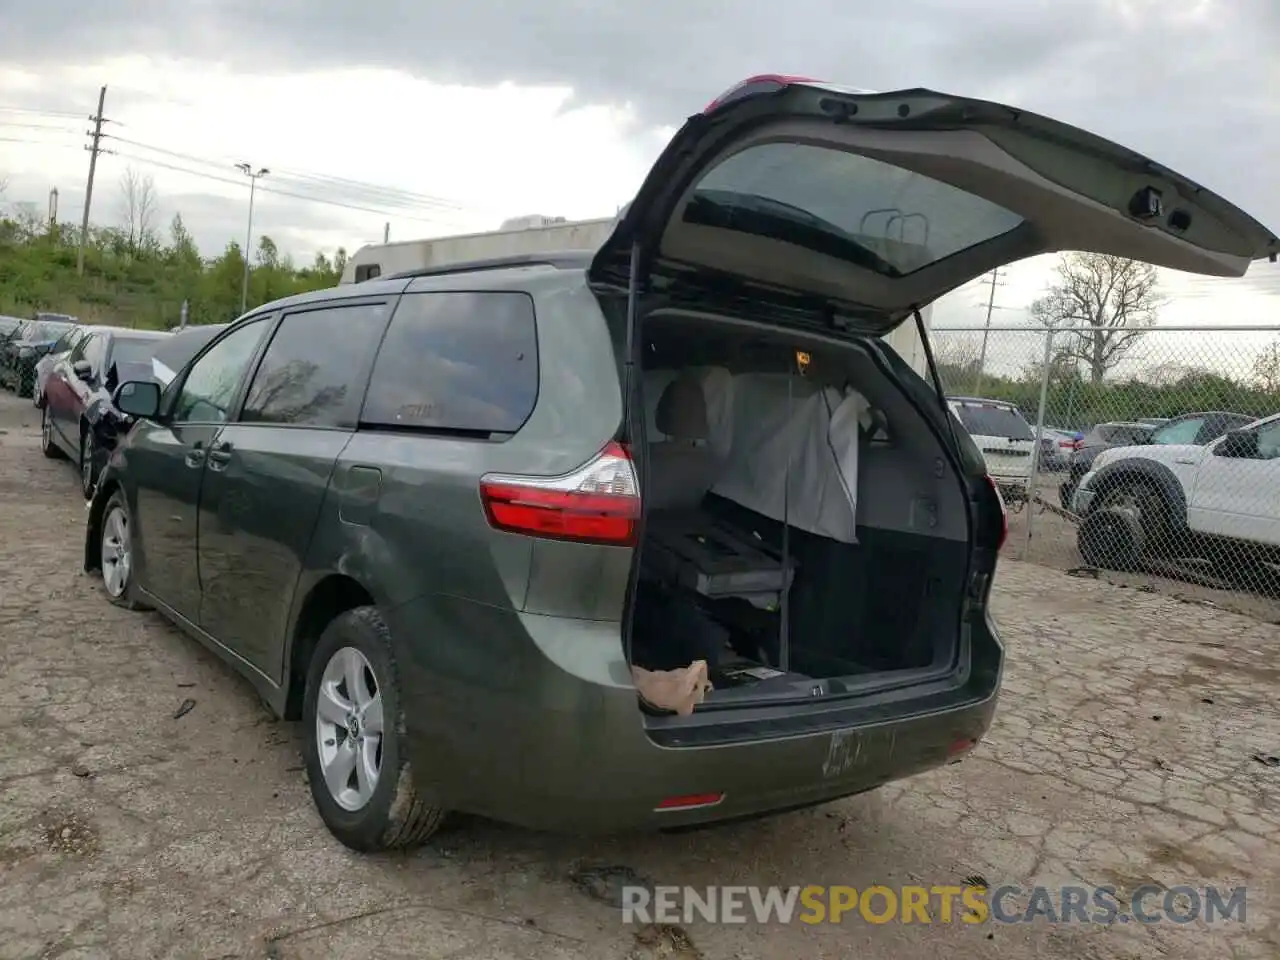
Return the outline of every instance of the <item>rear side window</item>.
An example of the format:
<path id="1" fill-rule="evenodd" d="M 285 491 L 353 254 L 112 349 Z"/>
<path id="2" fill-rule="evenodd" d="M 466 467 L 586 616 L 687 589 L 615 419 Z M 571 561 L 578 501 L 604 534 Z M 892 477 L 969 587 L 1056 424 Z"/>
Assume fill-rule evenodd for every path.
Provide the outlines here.
<path id="1" fill-rule="evenodd" d="M 356 378 L 362 376 L 385 328 L 389 308 L 386 304 L 340 305 L 285 314 L 264 354 L 248 391 L 240 418 L 240 422 L 332 427 L 353 422 L 357 397 Z"/>
<path id="2" fill-rule="evenodd" d="M 520 292 L 445 292 L 404 294 L 376 359 L 360 422 L 375 426 L 486 434 L 518 432 L 536 404 L 539 381 L 536 327 L 532 297 Z"/>
<path id="3" fill-rule="evenodd" d="M 959 404 L 958 415 L 966 430 L 973 436 L 999 437 L 1017 440 L 1034 440 L 1034 435 L 1029 425 L 1017 410 L 1009 407 Z"/>

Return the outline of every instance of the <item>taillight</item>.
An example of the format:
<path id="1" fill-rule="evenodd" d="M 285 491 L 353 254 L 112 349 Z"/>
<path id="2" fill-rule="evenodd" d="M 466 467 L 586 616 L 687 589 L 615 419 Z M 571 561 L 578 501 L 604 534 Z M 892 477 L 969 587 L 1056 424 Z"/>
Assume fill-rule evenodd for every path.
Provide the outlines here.
<path id="1" fill-rule="evenodd" d="M 621 444 L 611 441 L 600 453 L 585 465 L 566 475 L 551 478 L 490 474 L 480 478 L 480 495 L 488 521 L 495 529 L 536 537 L 613 545 L 635 545 L 641 504 L 638 481 L 630 454 Z"/>
<path id="2" fill-rule="evenodd" d="M 1007 539 L 1008 533 L 1008 528 L 1007 511 L 998 487 L 994 479 L 989 474 L 986 479 L 993 495 L 999 507 L 1001 516 L 1001 530 L 998 542 L 996 546 L 997 551 L 1001 549 Z"/>

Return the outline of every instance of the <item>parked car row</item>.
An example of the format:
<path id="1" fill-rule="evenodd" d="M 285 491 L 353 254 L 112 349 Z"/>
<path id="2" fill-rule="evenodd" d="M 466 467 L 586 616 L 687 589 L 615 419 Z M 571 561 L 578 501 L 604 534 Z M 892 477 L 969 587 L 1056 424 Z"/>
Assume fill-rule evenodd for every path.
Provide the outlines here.
<path id="1" fill-rule="evenodd" d="M 1190 445 L 1202 446 L 1254 421 L 1250 415 L 1220 411 L 1187 413 L 1173 418 L 1144 418 L 1129 422 L 1120 421 L 1097 424 L 1085 434 L 1048 426 L 1041 428 L 1039 454 L 1036 465 L 1041 471 L 1065 471 L 1068 475 L 1059 487 L 1060 504 L 1069 511 L 1080 480 L 1092 469 L 1096 456 L 1106 450 L 1123 447 Z M 1032 469 L 1036 431 L 1015 404 L 997 399 L 949 396 L 949 407 L 983 454 L 988 470 L 1008 499 L 1024 500 Z"/>
<path id="2" fill-rule="evenodd" d="M 30 320 L 0 317 L 0 382 L 21 396 L 29 396 L 41 413 L 41 446 L 48 457 L 72 459 L 79 470 L 84 497 L 90 497 L 99 473 L 121 435 L 129 429 L 134 419 L 117 407 L 114 394 L 121 382 L 148 379 L 164 386 L 193 355 L 226 324 L 192 328 L 176 334 L 119 327 L 82 324 L 65 315 L 38 314 Z"/>

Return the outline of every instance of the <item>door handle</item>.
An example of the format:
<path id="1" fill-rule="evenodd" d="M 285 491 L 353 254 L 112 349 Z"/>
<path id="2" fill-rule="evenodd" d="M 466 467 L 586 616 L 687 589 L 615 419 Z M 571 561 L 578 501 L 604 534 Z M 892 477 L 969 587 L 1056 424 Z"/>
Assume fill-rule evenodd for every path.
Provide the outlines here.
<path id="1" fill-rule="evenodd" d="M 233 448 L 232 444 L 228 440 L 213 444 L 210 448 L 207 455 L 210 468 L 214 470 L 222 469 L 231 460 Z"/>
<path id="2" fill-rule="evenodd" d="M 197 448 L 187 452 L 184 458 L 184 462 L 187 467 L 194 468 L 200 468 L 205 462 L 205 452 L 201 449 Z"/>
<path id="3" fill-rule="evenodd" d="M 1179 464 L 1188 465 L 1192 465 L 1196 463 L 1195 459 L 1187 458 L 1175 458 L 1175 463 Z"/>

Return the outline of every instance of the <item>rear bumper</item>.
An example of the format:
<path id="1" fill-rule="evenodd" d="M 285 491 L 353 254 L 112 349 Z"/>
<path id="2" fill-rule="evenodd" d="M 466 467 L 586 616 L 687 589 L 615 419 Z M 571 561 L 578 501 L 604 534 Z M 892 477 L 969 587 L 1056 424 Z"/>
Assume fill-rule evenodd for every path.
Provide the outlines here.
<path id="1" fill-rule="evenodd" d="M 422 642 L 422 624 L 441 620 L 440 598 L 433 599 L 431 612 L 399 608 L 390 623 L 402 664 L 408 748 L 416 783 L 439 805 L 537 829 L 582 833 L 603 833 L 685 827 L 818 804 L 860 792 L 945 764 L 982 738 L 992 721 L 1004 653 L 989 619 L 971 629 L 971 667 L 963 683 L 918 699 L 886 703 L 866 699 L 791 709 L 790 716 L 739 723 L 733 717 L 755 711 L 734 711 L 715 729 L 728 735 L 719 742 L 676 746 L 668 734 L 660 744 L 647 730 L 618 640 L 617 624 L 470 610 L 453 624 L 489 618 L 492 629 L 504 618 L 524 634 L 524 654 L 486 660 L 491 670 L 486 677 L 442 676 L 447 667 Z M 698 795 L 723 799 L 692 808 L 659 809 L 665 800 Z M 500 629 L 483 642 L 487 653 L 495 653 Z M 467 664 L 476 664 L 474 648 L 467 653 Z"/>

